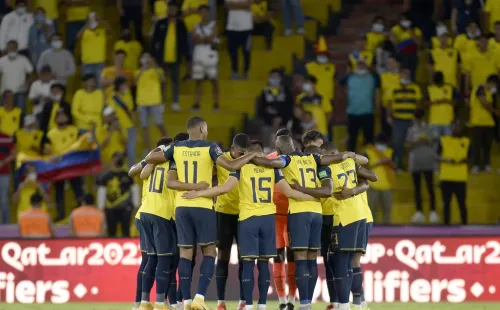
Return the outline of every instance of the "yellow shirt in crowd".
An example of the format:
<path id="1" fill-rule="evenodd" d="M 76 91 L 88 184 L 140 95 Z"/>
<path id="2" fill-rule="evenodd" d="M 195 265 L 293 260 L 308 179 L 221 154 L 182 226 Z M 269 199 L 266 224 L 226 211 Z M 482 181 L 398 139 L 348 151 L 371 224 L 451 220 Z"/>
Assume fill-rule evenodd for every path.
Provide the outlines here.
<path id="1" fill-rule="evenodd" d="M 436 72 L 439 71 L 443 73 L 445 83 L 448 83 L 456 87 L 458 86 L 458 72 L 459 68 L 460 58 L 458 50 L 452 47 L 447 48 L 443 49 L 439 47 L 440 48 L 435 48 L 430 51 L 430 62 L 433 66 L 433 70 Z"/>
<path id="2" fill-rule="evenodd" d="M 336 66 L 332 63 L 329 62 L 325 64 L 318 63 L 317 61 L 311 61 L 306 64 L 306 70 L 309 75 L 313 76 L 317 79 L 316 88 L 317 92 L 323 97 L 323 107 L 326 113 L 332 112 L 331 102 L 335 97 L 335 91 L 334 84 L 336 72 Z"/>
<path id="3" fill-rule="evenodd" d="M 83 64 L 89 64 L 104 63 L 106 60 L 106 54 L 107 34 L 105 28 L 99 27 L 93 30 L 88 28 L 83 31 L 81 42 L 81 58 Z"/>
<path id="4" fill-rule="evenodd" d="M 127 111 L 112 97 L 107 101 L 107 105 L 111 106 L 114 110 L 117 117 L 122 128 L 127 129 L 134 126 L 133 121 L 131 118 L 132 116 L 134 106 L 133 101 L 132 95 L 129 90 L 125 95 L 119 94 L 112 94 L 120 98 L 127 110 Z"/>
<path id="5" fill-rule="evenodd" d="M 105 147 L 101 147 L 101 160 L 105 163 L 111 163 L 113 155 L 117 152 L 121 152 L 121 153 L 125 152 L 125 146 L 122 142 L 120 132 L 116 130 L 111 132 L 111 136 L 109 142 Z M 102 145 L 105 139 L 108 137 L 109 127 L 106 123 L 96 128 L 96 138 L 99 144 Z M 121 128 L 123 134 L 126 138 L 126 129 Z"/>
<path id="6" fill-rule="evenodd" d="M 160 68 L 151 68 L 142 72 L 138 71 L 135 76 L 138 77 L 137 84 L 136 102 L 138 106 L 148 106 L 157 105 L 162 103 L 162 83 L 164 76 L 164 71 Z"/>
<path id="7" fill-rule="evenodd" d="M 42 140 L 44 133 L 43 131 L 39 130 L 28 131 L 24 129 L 20 129 L 15 132 L 14 136 L 16 149 L 17 152 L 26 152 L 30 151 L 32 152 L 37 149 L 41 147 Z"/>
<path id="8" fill-rule="evenodd" d="M 173 63 L 177 61 L 177 47 L 176 26 L 176 22 L 174 21 L 169 23 L 164 45 L 164 62 L 169 63 Z"/>
<path id="9" fill-rule="evenodd" d="M 58 155 L 63 153 L 76 142 L 80 134 L 80 130 L 76 126 L 72 125 L 69 125 L 61 129 L 57 127 L 48 131 L 47 136 L 48 140 L 48 144 L 50 144 L 51 148 L 51 155 Z"/>
<path id="10" fill-rule="evenodd" d="M 88 17 L 90 10 L 90 9 L 89 5 L 72 5 L 67 7 L 67 20 L 68 22 L 79 21 L 85 21 Z M 80 3 L 83 1 L 79 0 L 72 0 L 72 2 L 76 3 Z"/>
<path id="11" fill-rule="evenodd" d="M 389 102 L 391 97 L 392 97 L 392 93 L 394 89 L 400 86 L 400 76 L 399 72 L 393 73 L 395 72 L 386 72 L 381 75 L 381 84 L 382 100 L 382 104 L 384 108 L 387 108 Z"/>
<path id="12" fill-rule="evenodd" d="M 141 54 L 143 50 L 142 45 L 138 41 L 134 40 L 129 41 L 119 40 L 114 45 L 114 53 L 118 50 L 122 50 L 126 52 L 126 56 L 124 64 L 124 68 L 131 71 L 131 72 L 135 72 L 138 68 L 139 59 Z"/>
<path id="13" fill-rule="evenodd" d="M 474 52 L 478 50 L 476 40 L 468 38 L 469 37 L 465 34 L 460 34 L 455 38 L 454 47 L 455 48 L 459 51 L 461 59 L 463 60 L 463 59 L 467 58 L 469 53 Z"/>
<path id="14" fill-rule="evenodd" d="M 35 3 L 35 7 L 41 7 L 45 10 L 46 14 L 46 17 L 52 20 L 57 19 L 59 16 L 59 12 L 58 8 L 59 0 L 36 0 Z"/>
<path id="15" fill-rule="evenodd" d="M 489 23 L 489 30 L 490 32 L 494 32 L 494 24 L 498 21 L 500 21 L 500 1 L 496 0 L 487 0 L 484 9 L 485 12 L 490 14 Z"/>
<path id="16" fill-rule="evenodd" d="M 498 68 L 493 53 L 489 52 L 482 53 L 482 52 L 477 51 L 469 54 L 467 58 L 464 61 L 463 65 L 465 73 L 470 73 L 471 78 L 471 82 L 472 88 L 474 88 L 481 84 L 486 82 L 487 78 L 491 75 L 498 73 Z"/>
<path id="17" fill-rule="evenodd" d="M 11 136 L 20 128 L 21 124 L 21 119 L 22 111 L 19 107 L 15 107 L 10 110 L 5 109 L 5 107 L 0 107 L 0 132 L 5 134 Z"/>
<path id="18" fill-rule="evenodd" d="M 483 86 L 484 85 L 480 85 L 474 89 L 471 98 L 470 103 L 470 107 L 469 126 L 475 126 L 494 127 L 495 123 L 492 114 L 487 110 L 484 107 L 481 103 L 480 98 L 482 96 L 484 96 L 489 105 L 493 104 L 493 96 L 488 88 Z"/>
<path id="19" fill-rule="evenodd" d="M 130 71 L 126 69 L 122 70 L 122 72 L 118 72 L 115 66 L 109 66 L 104 68 L 101 74 L 102 78 L 105 78 L 114 81 L 118 76 L 122 76 L 126 79 L 129 86 L 132 85 L 133 75 L 132 71 Z M 114 83 L 112 83 L 104 89 L 105 101 L 107 101 L 110 99 L 114 92 Z"/>
<path id="20" fill-rule="evenodd" d="M 38 187 L 36 183 L 34 182 L 26 182 L 26 183 L 22 189 L 20 190 L 18 206 L 17 207 L 17 211 L 18 217 L 23 212 L 31 208 L 32 207 L 31 202 L 31 197 L 34 193 L 38 191 Z M 44 200 L 42 203 L 42 210 L 47 211 L 47 206 Z"/>
<path id="21" fill-rule="evenodd" d="M 192 32 L 194 29 L 195 25 L 201 22 L 201 16 L 196 12 L 194 13 L 184 17 L 184 21 L 188 32 Z M 184 0 L 183 4 L 181 9 L 183 12 L 189 9 L 193 9 L 197 10 L 201 5 L 208 5 L 208 1 L 206 0 Z"/>
<path id="22" fill-rule="evenodd" d="M 102 112 L 104 108 L 104 96 L 102 90 L 96 88 L 93 92 L 88 92 L 83 89 L 79 89 L 75 94 L 71 106 L 71 110 L 74 120 L 74 124 L 79 128 L 83 129 L 88 130 L 92 128 L 92 121 L 97 126 L 101 125 L 102 121 Z"/>
<path id="23" fill-rule="evenodd" d="M 155 17 L 158 19 L 162 19 L 166 17 L 167 17 L 168 11 L 168 0 L 156 0 L 154 3 L 154 9 L 153 7 Z"/>
<path id="24" fill-rule="evenodd" d="M 376 48 L 378 48 L 385 39 L 386 37 L 384 33 L 374 32 L 368 32 L 366 35 L 366 42 L 365 49 L 373 53 L 375 52 Z"/>

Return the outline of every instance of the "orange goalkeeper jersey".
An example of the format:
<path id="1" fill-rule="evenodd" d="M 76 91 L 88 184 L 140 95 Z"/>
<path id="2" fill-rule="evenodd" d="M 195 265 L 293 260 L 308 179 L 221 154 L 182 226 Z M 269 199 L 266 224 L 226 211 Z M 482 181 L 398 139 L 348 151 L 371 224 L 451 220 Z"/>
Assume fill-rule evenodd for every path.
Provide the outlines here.
<path id="1" fill-rule="evenodd" d="M 274 192 L 273 201 L 276 206 L 276 214 L 279 215 L 287 215 L 288 213 L 288 197 L 287 197 L 278 190 L 276 184 L 274 187 Z M 271 159 L 279 157 L 277 152 L 274 152 L 270 154 L 267 157 Z"/>

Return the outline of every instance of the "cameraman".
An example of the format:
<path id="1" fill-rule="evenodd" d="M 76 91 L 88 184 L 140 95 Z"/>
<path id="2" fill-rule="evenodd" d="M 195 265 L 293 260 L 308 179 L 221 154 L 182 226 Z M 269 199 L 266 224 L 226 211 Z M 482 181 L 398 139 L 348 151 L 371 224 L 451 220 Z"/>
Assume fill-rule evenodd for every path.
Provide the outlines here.
<path id="1" fill-rule="evenodd" d="M 103 125 L 96 128 L 95 133 L 95 137 L 101 148 L 101 158 L 105 171 L 109 169 L 112 161 L 113 155 L 118 152 L 125 152 L 127 141 L 126 129 L 122 129 L 114 109 L 110 106 L 107 106 L 103 112 L 103 117 L 104 121 Z"/>

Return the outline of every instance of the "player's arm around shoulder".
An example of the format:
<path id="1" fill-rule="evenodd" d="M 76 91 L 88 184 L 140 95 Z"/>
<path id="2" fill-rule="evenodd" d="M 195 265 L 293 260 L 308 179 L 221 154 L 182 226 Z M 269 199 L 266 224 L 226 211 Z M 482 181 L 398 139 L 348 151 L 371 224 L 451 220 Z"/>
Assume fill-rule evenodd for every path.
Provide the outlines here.
<path id="1" fill-rule="evenodd" d="M 168 146 L 161 146 L 157 148 L 152 151 L 146 156 L 145 161 L 148 164 L 158 164 L 166 162 L 168 160 L 172 160 L 173 158 L 173 152 L 174 148 L 173 144 Z"/>
<path id="2" fill-rule="evenodd" d="M 250 152 L 238 158 L 234 159 L 229 159 L 229 158 L 225 156 L 220 156 L 222 155 L 222 151 L 221 150 L 221 154 L 216 157 L 215 163 L 229 171 L 234 171 L 238 170 L 253 159 L 254 159 L 257 154 L 254 152 Z"/>
<path id="3" fill-rule="evenodd" d="M 296 180 L 291 186 L 293 189 L 311 196 L 318 198 L 328 198 L 332 196 L 333 192 L 333 182 L 331 176 L 331 169 L 327 166 L 321 166 L 318 170 L 318 176 L 321 182 L 321 187 L 312 188 L 308 187 L 302 187 Z"/>
<path id="4" fill-rule="evenodd" d="M 362 155 L 357 154 L 353 152 L 340 152 L 342 153 L 321 155 L 320 160 L 318 164 L 325 166 L 329 166 L 328 165 L 340 163 L 345 160 L 350 158 L 354 160 L 355 162 L 365 166 L 368 162 L 368 158 Z"/>
<path id="5" fill-rule="evenodd" d="M 359 178 L 365 179 L 369 181 L 374 182 L 378 181 L 378 177 L 377 174 L 370 170 L 358 164 L 357 166 L 356 164 L 356 172 Z"/>
<path id="6" fill-rule="evenodd" d="M 282 193 L 289 198 L 290 198 L 301 201 L 318 201 L 315 197 L 294 189 L 283 179 L 276 183 L 276 184 L 280 192 Z"/>
<path id="7" fill-rule="evenodd" d="M 209 188 L 211 185 L 204 181 L 197 183 L 185 183 L 179 180 L 178 177 L 176 165 L 174 161 L 171 161 L 169 165 L 169 170 L 167 176 L 167 182 L 166 184 L 167 188 L 178 191 L 190 191 L 203 190 Z"/>
<path id="8" fill-rule="evenodd" d="M 200 190 L 196 190 L 190 191 L 183 193 L 182 198 L 187 199 L 193 199 L 201 197 L 205 197 L 210 198 L 228 193 L 238 184 L 239 178 L 239 173 L 238 177 L 233 174 L 240 171 L 236 171 L 231 173 L 225 183 L 208 189 Z"/>
<path id="9" fill-rule="evenodd" d="M 257 156 L 252 159 L 252 163 L 262 167 L 278 169 L 284 168 L 288 165 L 290 161 L 290 157 L 286 155 L 282 155 L 275 158 L 270 158 L 262 156 Z"/>

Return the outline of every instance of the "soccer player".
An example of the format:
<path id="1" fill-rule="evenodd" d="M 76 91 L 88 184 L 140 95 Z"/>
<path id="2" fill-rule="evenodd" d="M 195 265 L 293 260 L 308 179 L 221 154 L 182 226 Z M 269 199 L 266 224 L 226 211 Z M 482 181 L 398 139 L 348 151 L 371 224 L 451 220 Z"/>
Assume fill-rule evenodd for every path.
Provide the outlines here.
<path id="1" fill-rule="evenodd" d="M 217 164 L 230 171 L 238 170 L 245 164 L 255 157 L 256 153 L 248 153 L 236 159 L 229 159 L 215 143 L 206 141 L 208 133 L 207 123 L 203 118 L 195 116 L 188 119 L 187 124 L 188 140 L 175 143 L 169 147 L 165 151 L 152 153 L 146 157 L 146 162 L 152 164 L 160 164 L 171 160 L 170 170 L 168 174 L 167 187 L 171 189 L 178 190 L 175 201 L 176 210 L 175 214 L 178 237 L 178 243 L 180 254 L 179 266 L 178 266 L 181 290 L 184 300 L 184 309 L 206 310 L 208 307 L 205 302 L 205 295 L 214 273 L 216 250 L 215 244 L 216 238 L 216 215 L 213 209 L 213 200 L 205 197 L 189 200 L 182 197 L 182 188 L 178 188 L 171 182 L 175 180 L 184 183 L 195 184 L 201 182 L 211 183 L 212 179 L 213 165 Z M 191 297 L 191 268 L 194 248 L 199 244 L 204 256 L 200 268 L 200 274 L 197 293 L 193 301 Z"/>
<path id="2" fill-rule="evenodd" d="M 294 256 L 296 264 L 296 279 L 299 293 L 301 308 L 306 308 L 310 306 L 311 301 L 318 276 L 317 263 L 317 252 L 321 246 L 322 209 L 319 201 L 314 201 L 302 202 L 289 198 L 289 210 L 288 221 L 290 234 L 291 246 Z M 292 138 L 288 136 L 279 136 L 276 142 L 276 147 L 281 156 L 276 159 L 270 159 L 258 157 L 254 158 L 253 162 L 259 165 L 272 168 L 282 168 L 286 181 L 291 184 L 298 182 L 305 188 L 317 188 L 316 172 L 319 165 L 327 165 L 340 162 L 348 158 L 355 158 L 364 164 L 368 161 L 365 157 L 348 152 L 331 155 L 325 155 L 321 156 L 317 154 L 306 155 L 295 150 Z"/>
<path id="3" fill-rule="evenodd" d="M 310 196 L 293 190 L 285 180 L 279 169 L 265 168 L 252 164 L 246 164 L 241 169 L 231 173 L 225 183 L 211 189 L 185 193 L 183 197 L 193 199 L 199 197 L 211 197 L 229 192 L 238 185 L 240 210 L 239 217 L 238 231 L 240 254 L 243 261 L 243 270 L 242 281 L 247 310 L 253 309 L 254 268 L 256 259 L 259 272 L 258 281 L 259 294 L 258 309 L 266 309 L 267 293 L 270 285 L 269 258 L 276 256 L 275 231 L 275 218 L 276 208 L 273 202 L 272 186 L 276 184 L 282 193 L 288 197 L 300 201 L 315 200 Z M 262 153 L 263 149 L 260 142 L 252 142 L 249 150 Z"/>
<path id="4" fill-rule="evenodd" d="M 302 139 L 302 145 L 304 149 L 309 146 L 321 147 L 324 143 L 324 138 L 322 134 L 317 130 L 311 130 L 303 134 Z"/>
<path id="5" fill-rule="evenodd" d="M 237 234 L 239 207 L 239 201 L 238 188 L 234 187 L 229 193 L 218 196 L 215 206 L 217 222 L 217 246 L 218 250 L 217 255 L 216 278 L 216 282 L 218 305 L 217 310 L 226 310 L 225 299 L 225 293 L 228 276 L 229 263 L 233 239 L 237 241 Z M 246 134 L 240 133 L 235 136 L 232 143 L 231 150 L 223 153 L 223 155 L 230 159 L 241 157 L 246 153 L 251 139 Z M 216 165 L 218 184 L 224 184 L 229 177 L 230 171 L 218 165 Z M 240 281 L 240 301 L 237 309 L 243 309 L 245 305 L 242 286 Z M 238 272 L 238 277 L 241 282 L 241 274 L 243 266 L 240 261 Z"/>

